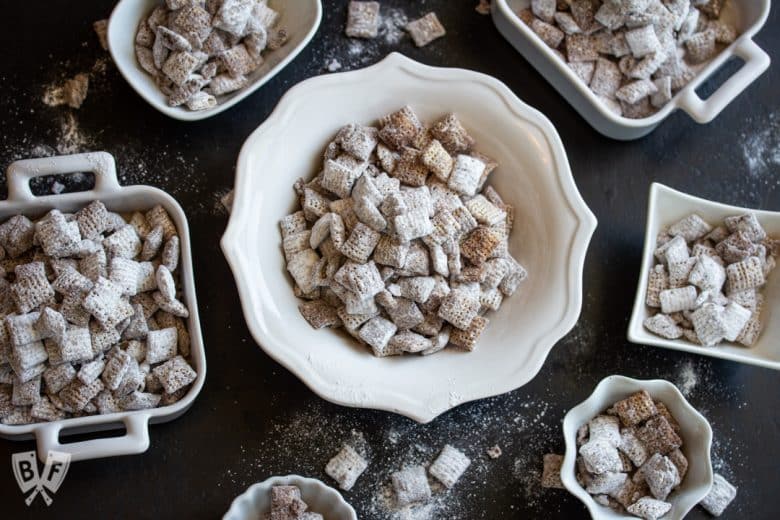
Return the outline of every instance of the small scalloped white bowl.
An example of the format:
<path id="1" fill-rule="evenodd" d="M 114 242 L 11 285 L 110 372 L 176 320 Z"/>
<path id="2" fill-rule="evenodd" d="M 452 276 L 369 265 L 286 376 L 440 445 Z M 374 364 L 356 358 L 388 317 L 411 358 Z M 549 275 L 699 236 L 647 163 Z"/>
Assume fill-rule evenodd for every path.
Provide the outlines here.
<path id="1" fill-rule="evenodd" d="M 172 107 L 167 104 L 166 96 L 160 91 L 153 78 L 138 64 L 135 53 L 135 38 L 138 26 L 143 18 L 157 5 L 163 5 L 163 0 L 119 0 L 110 17 L 107 36 L 109 48 L 112 58 L 120 72 L 134 90 L 153 107 L 167 116 L 183 121 L 198 121 L 214 116 L 230 108 L 253 93 L 277 74 L 303 50 L 311 40 L 319 27 L 322 17 L 322 5 L 320 0 L 299 0 L 288 2 L 281 0 L 270 0 L 270 5 L 282 14 L 278 27 L 284 27 L 288 32 L 290 40 L 280 49 L 264 54 L 264 63 L 249 76 L 249 84 L 238 91 L 220 97 L 219 102 L 215 107 L 200 111 L 191 111 L 184 106 Z"/>
<path id="2" fill-rule="evenodd" d="M 673 189 L 658 183 L 652 183 L 650 190 L 642 265 L 632 314 L 628 329 L 628 339 L 633 343 L 661 347 L 758 366 L 775 370 L 780 370 L 780 319 L 780 272 L 771 273 L 762 291 L 765 298 L 765 303 L 762 313 L 764 328 L 755 345 L 749 348 L 726 342 L 714 347 L 704 347 L 683 339 L 669 340 L 651 333 L 644 328 L 644 320 L 655 313 L 645 304 L 648 277 L 654 262 L 654 253 L 657 235 L 663 229 L 692 213 L 697 213 L 706 221 L 714 225 L 722 221 L 725 217 L 753 212 L 771 237 L 780 237 L 780 212 L 756 210 L 723 204 L 696 197 Z"/>
<path id="3" fill-rule="evenodd" d="M 234 206 L 221 246 L 234 273 L 246 321 L 255 340 L 272 357 L 301 378 L 319 396 L 342 405 L 391 411 L 425 422 L 463 402 L 484 398 L 517 389 L 536 376 L 553 345 L 575 325 L 581 310 L 583 261 L 597 222 L 576 188 L 560 138 L 547 118 L 521 101 L 500 81 L 473 71 L 428 67 L 394 52 L 376 65 L 361 70 L 312 78 L 290 89 L 267 121 L 250 136 L 241 151 L 237 168 Z M 449 349 L 432 356 L 376 358 L 343 332 L 312 329 L 296 310 L 300 301 L 294 296 L 281 249 L 279 220 L 296 209 L 293 183 L 298 177 L 310 178 L 316 173 L 324 148 L 341 126 L 354 121 L 369 124 L 409 103 L 423 120 L 431 121 L 454 110 L 477 141 L 477 150 L 497 159 L 500 165 L 491 177 L 491 183 L 516 210 L 515 228 L 510 238 L 510 251 L 530 272 L 529 278 L 498 312 L 489 315 L 491 322 L 474 353 Z"/>
<path id="4" fill-rule="evenodd" d="M 263 518 L 261 515 L 270 511 L 271 507 L 271 487 L 285 485 L 297 486 L 300 490 L 303 501 L 307 503 L 309 511 L 319 513 L 327 520 L 358 520 L 355 510 L 347 503 L 339 492 L 315 479 L 294 475 L 276 476 L 250 486 L 246 492 L 234 499 L 228 512 L 224 515 L 222 520 L 257 520 Z"/>
<path id="5" fill-rule="evenodd" d="M 645 390 L 657 401 L 663 402 L 680 425 L 683 444 L 682 450 L 689 462 L 689 469 L 681 485 L 667 500 L 674 506 L 663 518 L 667 520 L 680 520 L 708 494 L 713 482 L 713 473 L 711 459 L 712 430 L 706 418 L 695 409 L 672 383 L 664 380 L 639 380 L 617 375 L 605 377 L 597 386 L 589 398 L 569 411 L 562 422 L 566 451 L 561 470 L 561 479 L 566 489 L 584 503 L 594 520 L 615 520 L 635 517 L 618 513 L 595 502 L 591 495 L 578 483 L 575 474 L 577 451 L 576 440 L 578 428 L 617 402 L 640 390 Z"/>

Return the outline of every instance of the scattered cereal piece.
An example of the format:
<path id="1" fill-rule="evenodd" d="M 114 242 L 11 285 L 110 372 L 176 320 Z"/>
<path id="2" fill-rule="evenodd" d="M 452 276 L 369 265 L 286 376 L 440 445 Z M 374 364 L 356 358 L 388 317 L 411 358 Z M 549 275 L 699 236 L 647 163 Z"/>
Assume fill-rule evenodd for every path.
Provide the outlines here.
<path id="1" fill-rule="evenodd" d="M 560 477 L 561 468 L 564 456 L 550 453 L 543 456 L 543 469 L 541 481 L 541 487 L 546 488 L 565 489 Z"/>
<path id="2" fill-rule="evenodd" d="M 431 465 L 429 469 L 430 474 L 438 480 L 448 488 L 452 488 L 456 482 L 462 475 L 471 463 L 471 460 L 463 453 L 450 445 L 445 445 L 442 451 L 437 458 Z"/>
<path id="3" fill-rule="evenodd" d="M 413 466 L 393 473 L 391 478 L 397 505 L 401 507 L 416 503 L 426 502 L 431 496 L 431 491 L 424 466 Z"/>
<path id="4" fill-rule="evenodd" d="M 89 75 L 81 73 L 67 80 L 61 85 L 52 88 L 46 91 L 44 95 L 43 102 L 50 106 L 55 106 L 66 105 L 75 109 L 79 109 L 85 100 L 87 96 L 89 84 Z"/>
<path id="5" fill-rule="evenodd" d="M 446 34 L 445 28 L 442 26 L 434 12 L 430 12 L 421 18 L 417 20 L 408 23 L 405 28 L 412 38 L 417 47 L 423 47 Z"/>
<path id="6" fill-rule="evenodd" d="M 722 475 L 715 473 L 714 478 L 713 485 L 708 494 L 700 503 L 701 506 L 714 516 L 719 517 L 734 499 L 737 493 L 737 489 L 727 481 Z"/>
<path id="7" fill-rule="evenodd" d="M 373 39 L 377 37 L 378 33 L 380 17 L 379 13 L 380 9 L 380 3 L 373 1 L 350 1 L 348 9 L 348 17 L 347 26 L 345 32 L 348 37 Z"/>
<path id="8" fill-rule="evenodd" d="M 368 462 L 361 456 L 351 446 L 345 445 L 338 454 L 331 459 L 327 464 L 325 470 L 326 474 L 338 482 L 339 487 L 345 491 L 351 490 L 359 477 L 368 468 Z"/>

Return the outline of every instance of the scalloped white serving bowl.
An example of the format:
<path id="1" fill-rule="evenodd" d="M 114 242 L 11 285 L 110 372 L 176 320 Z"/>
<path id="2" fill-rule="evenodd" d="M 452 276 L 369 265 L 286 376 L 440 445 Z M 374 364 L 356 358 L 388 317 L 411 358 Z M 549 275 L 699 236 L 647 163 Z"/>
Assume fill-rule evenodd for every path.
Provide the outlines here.
<path id="1" fill-rule="evenodd" d="M 680 425 L 680 435 L 683 440 L 682 450 L 689 462 L 688 471 L 681 485 L 668 499 L 673 507 L 663 520 L 680 520 L 708 494 L 713 482 L 713 473 L 711 459 L 712 430 L 706 418 L 695 409 L 672 383 L 664 380 L 637 380 L 614 374 L 602 380 L 586 400 L 569 411 L 564 418 L 563 429 L 566 451 L 561 470 L 561 479 L 566 489 L 584 503 L 594 520 L 615 520 L 635 517 L 618 513 L 595 502 L 590 494 L 576 481 L 575 470 L 577 453 L 576 438 L 578 428 L 617 402 L 640 390 L 645 390 L 657 401 L 663 402 Z"/>
<path id="2" fill-rule="evenodd" d="M 135 37 L 139 23 L 157 5 L 162 5 L 164 0 L 119 0 L 110 17 L 107 36 L 111 56 L 120 72 L 136 92 L 153 107 L 167 116 L 184 121 L 198 121 L 214 116 L 230 108 L 250 95 L 276 75 L 303 50 L 313 37 L 319 27 L 322 16 L 322 5 L 320 0 L 298 0 L 292 1 L 270 0 L 270 6 L 281 13 L 278 27 L 283 27 L 288 31 L 289 40 L 282 48 L 264 54 L 264 61 L 261 67 L 249 75 L 249 84 L 238 91 L 219 97 L 216 107 L 200 111 L 191 111 L 184 106 L 170 107 L 167 103 L 166 97 L 157 86 L 153 78 L 138 64 L 135 53 Z"/>
<path id="3" fill-rule="evenodd" d="M 232 503 L 228 512 L 223 516 L 223 520 L 255 520 L 263 518 L 262 514 L 270 511 L 271 505 L 271 487 L 285 485 L 297 486 L 301 491 L 302 499 L 309 505 L 308 510 L 322 514 L 325 520 L 357 520 L 356 512 L 343 498 L 339 492 L 317 480 L 296 475 L 276 476 L 250 486 L 246 492 L 236 498 Z"/>
<path id="4" fill-rule="evenodd" d="M 597 222 L 577 191 L 561 141 L 551 123 L 541 114 L 518 99 L 504 84 L 489 76 L 466 70 L 428 67 L 394 52 L 375 66 L 356 71 L 312 78 L 289 90 L 268 120 L 249 137 L 241 152 L 237 168 L 234 206 L 221 246 L 234 273 L 247 323 L 255 339 L 269 355 L 289 369 L 323 398 L 342 405 L 389 410 L 425 423 L 460 403 L 504 393 L 520 387 L 536 375 L 553 345 L 573 327 L 581 311 L 583 261 Z M 516 210 L 515 228 L 510 238 L 510 251 L 530 272 L 529 280 L 490 317 L 491 323 L 474 352 L 468 353 L 448 349 L 430 357 L 410 356 L 377 359 L 344 333 L 312 329 L 300 315 L 281 249 L 278 220 L 295 209 L 296 199 L 292 186 L 297 177 L 310 178 L 317 172 L 324 148 L 341 126 L 354 121 L 368 124 L 408 103 L 428 122 L 454 110 L 477 141 L 477 150 L 497 159 L 501 166 L 491 175 L 491 183 Z"/>
<path id="5" fill-rule="evenodd" d="M 671 340 L 663 338 L 648 331 L 643 326 L 644 320 L 658 311 L 645 306 L 648 275 L 654 263 L 654 254 L 656 239 L 660 231 L 692 213 L 697 213 L 706 221 L 714 225 L 729 216 L 753 212 L 771 237 L 780 237 L 780 212 L 751 209 L 723 204 L 696 197 L 673 189 L 658 183 L 652 183 L 650 190 L 642 265 L 632 314 L 628 329 L 628 340 L 633 343 L 656 346 L 758 366 L 775 370 L 780 370 L 780 313 L 780 273 L 771 273 L 762 291 L 765 301 L 762 316 L 764 328 L 754 346 L 749 348 L 726 342 L 714 347 L 704 347 L 683 339 Z"/>

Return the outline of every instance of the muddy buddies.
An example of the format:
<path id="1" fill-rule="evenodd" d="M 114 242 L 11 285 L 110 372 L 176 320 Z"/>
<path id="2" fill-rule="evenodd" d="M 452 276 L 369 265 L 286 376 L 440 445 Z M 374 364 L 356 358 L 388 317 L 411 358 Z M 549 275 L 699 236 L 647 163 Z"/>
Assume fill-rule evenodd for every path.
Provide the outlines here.
<path id="1" fill-rule="evenodd" d="M 157 6 L 139 25 L 136 36 L 136 57 L 140 66 L 152 76 L 171 107 L 184 106 L 193 111 L 205 110 L 216 106 L 221 96 L 240 90 L 250 83 L 249 76 L 263 65 L 265 52 L 277 50 L 286 43 L 288 36 L 285 29 L 277 26 L 280 14 L 268 6 L 267 0 L 240 0 L 198 1 L 166 0 L 164 4 Z"/>
<path id="2" fill-rule="evenodd" d="M 710 348 L 726 341 L 748 347 L 754 346 L 761 333 L 764 302 L 762 290 L 775 267 L 779 242 L 767 235 L 754 213 L 726 217 L 722 223 L 711 224 L 696 214 L 691 214 L 660 233 L 656 240 L 655 259 L 657 264 L 650 270 L 646 292 L 646 305 L 657 313 L 644 321 L 645 329 L 667 339 L 681 339 Z"/>
<path id="3" fill-rule="evenodd" d="M 514 208 L 503 201 L 498 193 L 485 183 L 498 163 L 475 150 L 475 142 L 454 113 L 445 116 L 426 127 L 409 106 L 384 116 L 375 127 L 352 124 L 343 127 L 326 148 L 321 171 L 310 181 L 299 180 L 294 186 L 302 209 L 281 219 L 283 250 L 296 295 L 305 300 L 298 309 L 313 328 L 342 327 L 379 357 L 408 353 L 427 355 L 451 346 L 471 352 L 489 323 L 488 312 L 498 310 L 503 300 L 516 292 L 528 273 L 508 251 L 508 239 L 513 226 Z"/>
<path id="4" fill-rule="evenodd" d="M 297 486 L 289 485 L 280 485 L 271 487 L 271 510 L 261 515 L 260 520 L 323 520 L 323 515 L 308 510 L 309 506 L 302 498 L 301 491 Z"/>
<path id="5" fill-rule="evenodd" d="M 178 278 L 179 240 L 175 224 L 162 206 L 124 216 L 108 210 L 101 201 L 96 201 L 72 214 L 52 210 L 35 222 L 20 214 L 0 223 L 0 288 L 0 422 L 10 426 L 89 415 L 146 409 L 172 404 L 181 399 L 197 375 L 189 361 L 188 309 L 181 300 Z"/>
<path id="6" fill-rule="evenodd" d="M 596 503 L 623 514 L 648 520 L 664 518 L 671 510 L 675 494 L 685 480 L 689 466 L 680 426 L 663 402 L 654 400 L 647 391 L 641 390 L 616 403 L 604 412 L 582 425 L 577 433 L 576 481 L 591 495 Z M 736 489 L 720 475 L 716 475 L 715 484 L 700 505 L 718 517 L 736 495 Z M 560 475 L 563 456 L 548 453 L 543 459 L 542 488 L 563 488 Z"/>
<path id="7" fill-rule="evenodd" d="M 737 38 L 735 26 L 720 18 L 727 0 L 548 0 L 532 0 L 530 7 L 518 12 L 519 16 L 541 40 L 555 52 L 610 110 L 619 115 L 636 119 L 648 117 L 666 105 L 678 91 L 691 82 L 701 67 Z"/>

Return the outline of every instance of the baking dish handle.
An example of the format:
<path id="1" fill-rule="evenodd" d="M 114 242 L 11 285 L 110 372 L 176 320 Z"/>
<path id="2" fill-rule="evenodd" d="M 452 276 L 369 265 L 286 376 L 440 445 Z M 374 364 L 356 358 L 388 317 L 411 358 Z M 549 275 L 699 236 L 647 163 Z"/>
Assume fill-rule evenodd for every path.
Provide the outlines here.
<path id="1" fill-rule="evenodd" d="M 56 157 L 49 157 L 23 160 L 12 163 L 7 169 L 8 201 L 30 201 L 36 198 L 30 188 L 30 179 L 42 176 L 89 172 L 94 173 L 95 177 L 95 184 L 93 192 L 99 195 L 107 194 L 120 189 L 113 156 L 106 152 L 92 152 L 88 153 Z"/>
<path id="2" fill-rule="evenodd" d="M 76 461 L 144 453 L 148 448 L 150 443 L 148 428 L 149 414 L 139 413 L 133 413 L 120 420 L 124 423 L 126 430 L 126 435 L 119 437 L 102 438 L 63 444 L 59 442 L 59 435 L 62 428 L 60 424 L 55 423 L 44 424 L 36 430 L 38 455 L 41 460 L 45 460 L 50 451 L 62 452 L 70 455 L 72 463 Z"/>
<path id="3" fill-rule="evenodd" d="M 724 83 L 706 100 L 702 100 L 692 87 L 687 88 L 683 95 L 679 106 L 689 114 L 698 123 L 710 123 L 730 103 L 751 84 L 766 71 L 771 61 L 769 56 L 752 39 L 744 38 L 737 42 L 731 54 L 742 58 L 746 63 Z"/>

